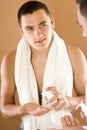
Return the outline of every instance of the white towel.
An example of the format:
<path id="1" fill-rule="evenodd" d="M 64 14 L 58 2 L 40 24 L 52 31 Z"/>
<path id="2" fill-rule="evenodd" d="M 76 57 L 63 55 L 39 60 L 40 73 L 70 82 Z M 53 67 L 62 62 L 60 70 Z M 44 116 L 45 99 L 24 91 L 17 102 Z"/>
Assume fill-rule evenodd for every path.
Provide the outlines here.
<path id="1" fill-rule="evenodd" d="M 49 86 L 56 86 L 58 91 L 62 93 L 65 96 L 72 96 L 73 80 L 72 68 L 65 44 L 63 40 L 53 31 L 53 39 L 52 43 L 47 59 L 44 76 L 43 80 L 43 84 L 42 89 L 43 89 Z M 38 92 L 38 88 L 35 76 L 31 62 L 30 57 L 31 59 L 31 51 L 29 45 L 24 38 L 22 38 L 19 43 L 17 49 L 15 63 L 15 80 L 18 92 L 20 104 L 22 105 L 26 103 L 32 102 L 39 103 Z M 55 113 L 54 111 L 51 111 L 44 115 L 40 117 L 36 117 L 29 115 L 25 116 L 22 118 L 24 123 L 24 130 L 35 130 L 37 129 L 44 130 L 49 127 L 59 128 L 61 127 L 60 117 L 64 115 L 65 114 L 70 114 L 70 111 L 66 110 L 68 109 L 63 109 L 62 111 L 56 112 L 56 117 L 58 124 L 55 124 L 52 119 L 52 113 Z M 45 104 L 46 106 L 44 97 L 42 97 L 42 103 L 43 107 Z"/>

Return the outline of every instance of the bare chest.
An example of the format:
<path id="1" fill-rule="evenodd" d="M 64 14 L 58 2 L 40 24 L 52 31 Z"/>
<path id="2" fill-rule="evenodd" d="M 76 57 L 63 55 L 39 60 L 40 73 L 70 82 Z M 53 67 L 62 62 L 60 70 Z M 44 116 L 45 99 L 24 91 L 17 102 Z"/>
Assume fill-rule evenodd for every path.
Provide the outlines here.
<path id="1" fill-rule="evenodd" d="M 40 100 L 41 99 L 41 95 L 43 83 L 44 71 L 45 71 L 46 59 L 45 58 L 43 59 L 38 59 L 32 60 L 32 63 L 35 75 L 37 83 L 39 95 Z"/>

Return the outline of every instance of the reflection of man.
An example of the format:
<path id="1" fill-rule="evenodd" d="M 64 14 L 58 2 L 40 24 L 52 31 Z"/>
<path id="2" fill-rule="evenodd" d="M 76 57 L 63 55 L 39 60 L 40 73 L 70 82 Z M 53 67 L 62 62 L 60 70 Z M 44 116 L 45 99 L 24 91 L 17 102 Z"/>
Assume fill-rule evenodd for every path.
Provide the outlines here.
<path id="1" fill-rule="evenodd" d="M 17 118 L 21 118 L 23 122 L 24 130 L 35 130 L 37 129 L 44 130 L 47 128 L 61 128 L 61 117 L 65 115 L 71 115 L 71 110 L 73 110 L 82 99 L 84 99 L 85 86 L 86 82 L 86 60 L 81 50 L 70 46 L 66 46 L 63 40 L 58 36 L 54 30 L 55 24 L 54 18 L 51 15 L 47 7 L 43 3 L 36 1 L 28 1 L 27 3 L 23 4 L 19 10 L 18 15 L 18 20 L 22 37 L 18 45 L 17 50 L 11 53 L 6 55 L 3 59 L 1 66 L 1 111 L 4 117 L 11 119 Z M 41 95 L 43 90 L 50 91 L 54 96 L 48 100 L 45 96 Z M 17 87 L 17 89 L 20 102 L 20 106 L 15 104 L 15 93 Z M 73 85 L 78 97 L 72 97 L 72 93 Z M 51 104 L 51 107 L 47 106 Z M 79 67 L 76 65 L 79 64 Z M 15 77 L 14 75 L 15 72 Z"/>
<path id="2" fill-rule="evenodd" d="M 87 0 L 76 0 L 77 6 L 77 19 L 78 23 L 82 28 L 83 29 L 82 32 L 83 37 L 87 37 Z M 64 127 L 64 130 L 83 130 L 83 129 L 80 122 L 76 119 L 73 119 L 73 118 L 69 116 L 64 116 L 66 117 L 62 118 L 62 122 Z M 81 114 L 80 114 L 83 119 L 87 122 L 87 117 L 86 117 L 84 112 L 82 111 L 81 110 Z M 85 101 L 84 103 L 86 103 Z"/>

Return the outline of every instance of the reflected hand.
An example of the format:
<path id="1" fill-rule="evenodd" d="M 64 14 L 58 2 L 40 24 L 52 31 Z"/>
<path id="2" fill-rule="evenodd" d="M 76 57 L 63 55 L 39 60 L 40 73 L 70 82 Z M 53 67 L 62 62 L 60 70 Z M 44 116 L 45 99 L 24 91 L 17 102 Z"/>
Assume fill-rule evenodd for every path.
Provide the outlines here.
<path id="1" fill-rule="evenodd" d="M 63 129 L 61 130 L 84 130 L 81 125 L 80 121 L 78 119 L 74 118 L 71 116 L 65 116 L 61 118 L 62 123 L 63 127 Z"/>

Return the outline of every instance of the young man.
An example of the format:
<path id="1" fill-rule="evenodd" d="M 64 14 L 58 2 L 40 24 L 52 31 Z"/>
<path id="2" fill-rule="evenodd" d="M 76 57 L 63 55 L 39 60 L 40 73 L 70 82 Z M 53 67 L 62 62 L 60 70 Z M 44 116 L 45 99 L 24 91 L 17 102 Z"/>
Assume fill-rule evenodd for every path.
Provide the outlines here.
<path id="1" fill-rule="evenodd" d="M 85 89 L 86 84 L 87 80 L 86 60 L 84 55 L 81 50 L 70 46 L 66 46 L 63 40 L 58 36 L 54 30 L 55 26 L 55 22 L 48 9 L 44 4 L 38 1 L 28 1 L 19 8 L 18 15 L 18 20 L 22 37 L 18 45 L 17 50 L 9 54 L 6 54 L 2 61 L 1 68 L 1 109 L 2 115 L 6 118 L 11 119 L 18 118 L 22 118 L 24 127 L 24 130 L 35 130 L 37 129 L 44 130 L 48 128 L 61 128 L 62 126 L 61 121 L 61 117 L 65 115 L 71 115 L 71 111 L 80 103 L 80 101 L 84 99 Z M 15 92 L 17 88 L 17 90 L 20 103 L 19 105 L 15 105 Z M 76 91 L 78 97 L 72 97 L 73 87 Z M 48 93 L 48 98 L 44 95 Z"/>

